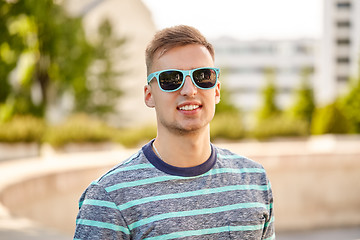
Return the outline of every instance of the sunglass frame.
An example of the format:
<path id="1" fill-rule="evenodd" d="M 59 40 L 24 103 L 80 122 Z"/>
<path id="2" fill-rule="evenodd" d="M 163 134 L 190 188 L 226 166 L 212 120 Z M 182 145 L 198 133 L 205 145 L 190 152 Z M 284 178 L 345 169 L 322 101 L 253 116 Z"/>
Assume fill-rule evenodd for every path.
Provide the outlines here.
<path id="1" fill-rule="evenodd" d="M 187 76 L 191 76 L 190 77 L 193 83 L 197 88 L 205 90 L 211 89 L 215 87 L 217 83 L 220 72 L 220 70 L 219 68 L 207 67 L 203 67 L 201 68 L 197 68 L 189 70 L 169 69 L 162 70 L 160 71 L 154 72 L 148 75 L 147 80 L 148 84 L 150 84 L 151 80 L 154 78 L 156 78 L 158 85 L 161 90 L 165 92 L 174 92 L 182 88 L 183 85 Z M 173 90 L 166 90 L 161 87 L 159 79 L 160 74 L 167 71 L 178 71 L 182 73 L 183 74 L 183 78 L 182 82 L 179 87 Z M 207 69 L 214 70 L 216 74 L 216 78 L 214 86 L 213 86 L 209 88 L 205 88 L 198 86 L 193 78 L 193 73 L 198 70 L 202 70 L 200 69 Z"/>

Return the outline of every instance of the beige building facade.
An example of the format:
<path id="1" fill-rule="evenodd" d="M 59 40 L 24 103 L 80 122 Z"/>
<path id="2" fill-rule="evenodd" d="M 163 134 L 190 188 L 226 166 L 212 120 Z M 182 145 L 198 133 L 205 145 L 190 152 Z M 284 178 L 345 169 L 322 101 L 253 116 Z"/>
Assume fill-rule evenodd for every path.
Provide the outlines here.
<path id="1" fill-rule="evenodd" d="M 118 79 L 120 88 L 124 91 L 124 95 L 120 99 L 117 107 L 119 114 L 110 117 L 109 121 L 113 124 L 119 126 L 130 126 L 148 124 L 155 121 L 155 115 L 154 110 L 146 107 L 143 98 L 143 88 L 146 83 L 146 77 L 145 52 L 146 46 L 156 31 L 156 28 L 150 12 L 141 0 L 63 0 L 62 3 L 67 11 L 72 15 L 77 16 L 82 16 L 85 30 L 89 40 L 91 41 L 96 38 L 98 27 L 103 20 L 108 19 L 112 24 L 113 30 L 116 36 L 126 38 L 125 44 L 119 49 L 114 49 L 113 53 L 115 57 L 114 67 L 118 70 L 126 72 Z M 65 105 L 70 101 L 64 101 L 64 106 L 60 106 L 60 111 L 64 113 L 61 109 L 66 109 L 70 107 Z M 62 113 L 54 113 L 51 115 L 55 115 Z"/>
<path id="2" fill-rule="evenodd" d="M 358 76 L 359 72 L 360 40 L 360 1 L 356 0 L 323 0 L 324 8 L 324 16 L 323 37 L 321 41 L 318 82 L 316 82 L 315 89 L 318 102 L 325 104 L 329 103 L 335 100 L 337 96 L 344 94 L 348 89 L 350 79 Z"/>

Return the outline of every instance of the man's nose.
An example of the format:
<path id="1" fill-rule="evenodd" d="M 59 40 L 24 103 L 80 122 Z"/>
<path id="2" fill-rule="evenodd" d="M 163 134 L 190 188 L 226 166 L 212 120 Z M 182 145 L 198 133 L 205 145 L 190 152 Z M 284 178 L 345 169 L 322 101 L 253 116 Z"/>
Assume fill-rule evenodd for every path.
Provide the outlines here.
<path id="1" fill-rule="evenodd" d="M 198 89 L 197 88 L 193 83 L 190 76 L 189 75 L 185 77 L 184 83 L 180 91 L 181 94 L 184 95 L 191 96 L 196 94 Z"/>

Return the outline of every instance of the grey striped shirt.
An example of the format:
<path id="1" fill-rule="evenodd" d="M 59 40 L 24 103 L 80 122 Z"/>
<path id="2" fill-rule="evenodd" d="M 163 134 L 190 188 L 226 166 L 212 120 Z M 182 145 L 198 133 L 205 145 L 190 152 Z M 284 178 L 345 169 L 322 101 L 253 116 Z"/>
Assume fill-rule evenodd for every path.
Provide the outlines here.
<path id="1" fill-rule="evenodd" d="M 211 145 L 212 153 L 209 159 L 199 166 L 188 168 L 179 168 L 171 166 L 160 160 L 153 152 L 151 146 L 152 140 L 125 162 L 115 167 L 88 187 L 81 197 L 79 205 L 80 206 L 74 239 L 219 239 L 275 239 L 274 227 L 273 202 L 271 187 L 264 170 L 260 164 L 226 150 Z"/>

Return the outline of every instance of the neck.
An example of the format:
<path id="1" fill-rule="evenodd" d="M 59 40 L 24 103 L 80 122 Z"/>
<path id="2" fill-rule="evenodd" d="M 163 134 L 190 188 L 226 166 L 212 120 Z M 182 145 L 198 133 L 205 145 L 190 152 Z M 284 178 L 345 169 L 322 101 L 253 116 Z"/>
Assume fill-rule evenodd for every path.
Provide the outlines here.
<path id="1" fill-rule="evenodd" d="M 180 167 L 193 167 L 199 165 L 203 163 L 209 158 L 211 154 L 210 139 L 209 127 L 206 127 L 203 131 L 192 134 L 186 134 L 180 135 L 171 133 L 167 131 L 161 131 L 161 129 L 158 129 L 158 134 L 154 142 L 157 150 L 163 161 L 173 166 Z"/>

